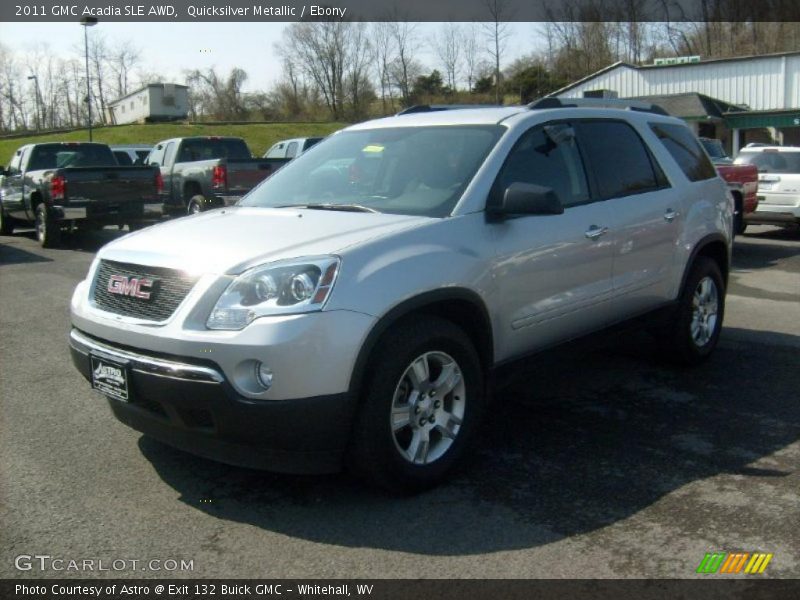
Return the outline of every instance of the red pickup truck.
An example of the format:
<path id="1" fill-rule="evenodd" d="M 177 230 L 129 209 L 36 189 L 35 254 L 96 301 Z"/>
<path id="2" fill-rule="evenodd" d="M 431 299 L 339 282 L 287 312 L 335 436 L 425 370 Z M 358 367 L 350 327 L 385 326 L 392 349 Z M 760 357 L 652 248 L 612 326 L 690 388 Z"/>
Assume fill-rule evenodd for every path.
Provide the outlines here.
<path id="1" fill-rule="evenodd" d="M 720 141 L 716 139 L 700 138 L 702 144 L 706 150 L 720 175 L 728 184 L 735 201 L 734 234 L 743 234 L 747 226 L 744 219 L 744 215 L 754 212 L 758 205 L 757 191 L 758 187 L 758 170 L 754 165 L 734 164 L 731 158 L 727 156 Z"/>

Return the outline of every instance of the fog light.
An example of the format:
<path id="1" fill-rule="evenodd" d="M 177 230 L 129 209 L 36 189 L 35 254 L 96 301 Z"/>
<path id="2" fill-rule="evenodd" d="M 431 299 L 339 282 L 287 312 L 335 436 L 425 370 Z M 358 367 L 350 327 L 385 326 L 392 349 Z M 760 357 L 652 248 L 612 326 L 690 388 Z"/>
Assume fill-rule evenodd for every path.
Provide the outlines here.
<path id="1" fill-rule="evenodd" d="M 270 389 L 272 385 L 273 381 L 273 373 L 269 367 L 264 364 L 260 362 L 256 362 L 255 371 L 256 379 L 261 386 L 266 390 Z"/>

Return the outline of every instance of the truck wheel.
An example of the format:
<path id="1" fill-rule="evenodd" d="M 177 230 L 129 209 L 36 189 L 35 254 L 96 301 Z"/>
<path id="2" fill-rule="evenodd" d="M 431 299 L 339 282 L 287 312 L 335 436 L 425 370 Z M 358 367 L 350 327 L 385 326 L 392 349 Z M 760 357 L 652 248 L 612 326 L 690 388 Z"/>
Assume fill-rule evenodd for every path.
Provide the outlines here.
<path id="1" fill-rule="evenodd" d="M 40 203 L 36 209 L 36 214 L 35 227 L 37 240 L 43 248 L 55 248 L 59 246 L 61 242 L 61 229 L 59 223 L 53 220 L 50 216 L 44 203 Z"/>
<path id="2" fill-rule="evenodd" d="M 464 452 L 480 421 L 484 400 L 484 380 L 480 361 L 471 341 L 461 329 L 448 321 L 433 316 L 406 320 L 392 329 L 383 339 L 370 369 L 370 376 L 366 383 L 349 453 L 349 465 L 356 474 L 389 491 L 404 493 L 420 491 L 431 487 L 443 480 Z"/>
<path id="3" fill-rule="evenodd" d="M 1 206 L 0 207 L 0 234 L 5 235 L 9 235 L 13 234 L 14 228 L 14 222 L 10 218 L 6 216 Z"/>
<path id="4" fill-rule="evenodd" d="M 203 211 L 205 206 L 205 198 L 201 195 L 194 195 L 190 200 L 187 207 L 187 213 L 191 215 L 199 213 Z"/>
<path id="5" fill-rule="evenodd" d="M 706 257 L 698 257 L 692 267 L 683 289 L 672 321 L 661 335 L 662 350 L 670 361 L 686 365 L 697 365 L 706 360 L 717 345 L 723 322 L 725 299 L 725 286 L 719 267 L 715 261 Z"/>

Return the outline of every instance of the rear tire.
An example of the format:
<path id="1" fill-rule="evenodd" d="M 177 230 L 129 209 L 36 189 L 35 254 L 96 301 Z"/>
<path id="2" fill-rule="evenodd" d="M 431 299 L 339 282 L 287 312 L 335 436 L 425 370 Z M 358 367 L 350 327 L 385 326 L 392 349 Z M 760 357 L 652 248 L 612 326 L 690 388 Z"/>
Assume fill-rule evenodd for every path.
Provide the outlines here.
<path id="1" fill-rule="evenodd" d="M 38 241 L 43 248 L 56 248 L 60 246 L 61 242 L 61 230 L 60 223 L 52 219 L 44 203 L 40 203 L 36 209 L 36 217 L 35 221 L 36 235 Z"/>
<path id="2" fill-rule="evenodd" d="M 702 363 L 710 356 L 718 342 L 724 316 L 725 296 L 725 286 L 719 267 L 715 261 L 707 257 L 702 256 L 697 258 L 692 266 L 679 299 L 678 305 L 669 324 L 661 332 L 659 337 L 662 344 L 661 348 L 666 358 L 672 362 L 690 366 Z"/>
<path id="3" fill-rule="evenodd" d="M 13 234 L 14 228 L 14 223 L 12 219 L 7 216 L 0 205 L 0 234 L 5 235 L 9 235 Z"/>
<path id="4" fill-rule="evenodd" d="M 485 394 L 482 367 L 474 346 L 463 330 L 447 320 L 435 317 L 423 316 L 404 320 L 385 334 L 369 370 L 370 376 L 365 384 L 348 456 L 348 465 L 355 473 L 373 484 L 395 493 L 411 493 L 431 488 L 445 479 L 467 448 L 481 419 Z"/>
<path id="5" fill-rule="evenodd" d="M 191 215 L 199 213 L 204 211 L 206 203 L 205 198 L 201 195 L 194 195 L 190 200 L 187 206 L 187 214 Z"/>

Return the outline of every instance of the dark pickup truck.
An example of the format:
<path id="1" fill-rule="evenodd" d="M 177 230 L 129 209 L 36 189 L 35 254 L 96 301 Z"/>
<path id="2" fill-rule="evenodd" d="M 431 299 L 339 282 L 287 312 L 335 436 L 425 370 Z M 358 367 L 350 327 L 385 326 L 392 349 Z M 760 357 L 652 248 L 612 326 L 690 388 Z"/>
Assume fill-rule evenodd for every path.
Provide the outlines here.
<path id="1" fill-rule="evenodd" d="M 155 145 L 147 160 L 148 165 L 160 168 L 163 185 L 161 192 L 163 203 L 164 215 L 175 215 L 190 214 L 233 204 L 286 163 L 290 159 L 253 158 L 244 140 L 233 137 L 187 137 L 165 140 Z"/>
<path id="2" fill-rule="evenodd" d="M 158 170 L 145 166 L 119 166 L 107 144 L 66 142 L 24 145 L 17 150 L 0 178 L 0 231 L 8 236 L 16 226 L 35 226 L 37 238 L 44 248 L 59 246 L 63 227 L 76 227 L 92 229 L 108 225 L 129 225 L 132 229 L 144 222 L 144 203 L 156 201 L 159 175 Z"/>

